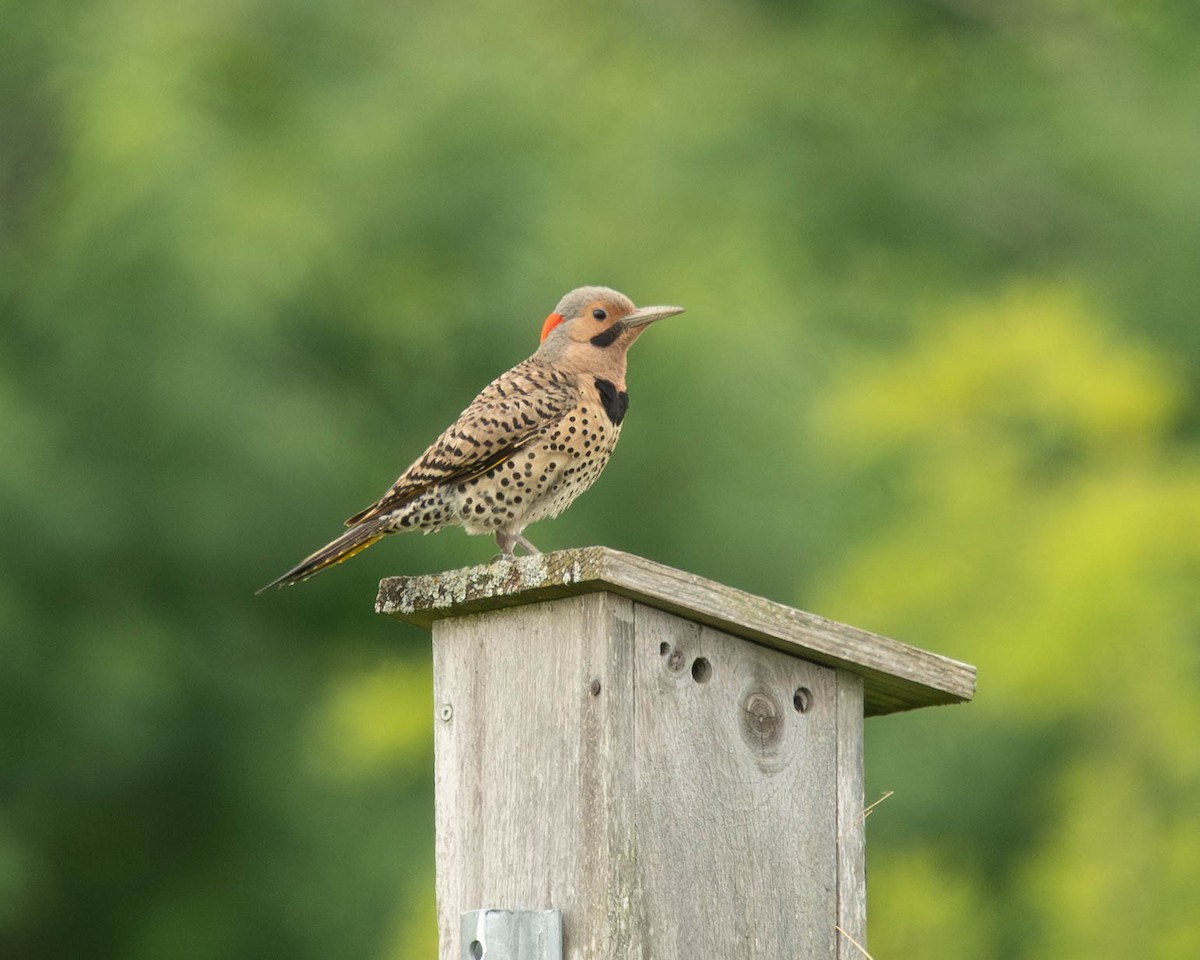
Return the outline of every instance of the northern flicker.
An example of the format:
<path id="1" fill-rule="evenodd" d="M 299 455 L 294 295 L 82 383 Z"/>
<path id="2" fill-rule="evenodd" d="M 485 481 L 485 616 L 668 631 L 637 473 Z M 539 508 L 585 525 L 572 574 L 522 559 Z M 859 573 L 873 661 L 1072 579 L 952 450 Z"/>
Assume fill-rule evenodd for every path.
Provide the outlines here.
<path id="1" fill-rule="evenodd" d="M 558 515 L 598 478 L 616 445 L 627 409 L 626 352 L 650 323 L 684 312 L 680 306 L 636 307 L 627 296 L 606 287 L 588 286 L 568 292 L 544 321 L 538 351 L 487 385 L 449 428 L 402 474 L 380 500 L 346 520 L 347 531 L 259 591 L 300 582 L 354 555 L 388 534 L 411 530 L 431 532 L 460 524 L 468 534 L 494 534 L 502 554 L 510 557 L 517 544 L 533 554 L 539 552 L 522 533 L 531 522 Z"/>

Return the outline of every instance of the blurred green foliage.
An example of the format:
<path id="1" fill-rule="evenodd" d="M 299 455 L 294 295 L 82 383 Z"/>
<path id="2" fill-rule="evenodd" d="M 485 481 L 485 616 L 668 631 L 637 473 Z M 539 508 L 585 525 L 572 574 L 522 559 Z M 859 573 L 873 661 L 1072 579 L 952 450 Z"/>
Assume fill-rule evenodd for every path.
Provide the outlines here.
<path id="1" fill-rule="evenodd" d="M 1199 13 L 1190 2 L 942 2 L 557 4 L 102 0 L 0 0 L 0 522 L 0 957 L 425 959 L 433 954 L 431 710 L 426 636 L 371 613 L 378 577 L 486 561 L 493 548 L 457 533 L 393 539 L 306 586 L 256 599 L 251 591 L 336 532 L 341 518 L 374 498 L 489 378 L 532 351 L 541 319 L 569 287 L 607 282 L 642 302 L 683 302 L 690 313 L 643 338 L 632 357 L 633 415 L 609 472 L 568 515 L 530 531 L 542 549 L 601 541 L 979 664 L 978 702 L 868 724 L 869 799 L 895 789 L 871 817 L 871 954 L 907 959 L 1200 956 L 1200 924 L 1185 906 L 1200 885 L 1200 322 Z"/>

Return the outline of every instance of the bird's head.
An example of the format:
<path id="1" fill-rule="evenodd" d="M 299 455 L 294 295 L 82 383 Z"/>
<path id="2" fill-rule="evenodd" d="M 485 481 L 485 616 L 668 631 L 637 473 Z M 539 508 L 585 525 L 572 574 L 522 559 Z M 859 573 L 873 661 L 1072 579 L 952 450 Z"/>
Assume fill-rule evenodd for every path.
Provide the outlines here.
<path id="1" fill-rule="evenodd" d="M 628 297 L 610 288 L 595 286 L 576 288 L 564 297 L 544 322 L 538 354 L 547 360 L 585 369 L 605 368 L 618 363 L 623 370 L 625 351 L 652 322 L 684 312 L 684 308 L 676 306 L 657 306 L 637 308 Z"/>

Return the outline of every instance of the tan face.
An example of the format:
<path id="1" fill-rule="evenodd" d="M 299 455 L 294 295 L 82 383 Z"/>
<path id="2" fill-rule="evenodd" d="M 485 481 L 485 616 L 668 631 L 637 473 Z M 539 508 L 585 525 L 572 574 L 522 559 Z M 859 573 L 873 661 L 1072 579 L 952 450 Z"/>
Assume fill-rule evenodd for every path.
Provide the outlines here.
<path id="1" fill-rule="evenodd" d="M 617 291 L 602 287 L 586 287 L 575 290 L 563 297 L 553 312 L 546 319 L 542 332 L 543 343 L 553 331 L 563 347 L 570 343 L 583 343 L 611 328 L 635 309 L 632 301 Z"/>
<path id="2" fill-rule="evenodd" d="M 581 344 L 585 342 L 602 349 L 615 345 L 618 340 L 626 347 L 641 333 L 644 327 L 627 328 L 623 323 L 624 318 L 634 312 L 630 305 L 611 300 L 597 299 L 587 304 L 577 317 L 568 319 L 574 321 L 567 323 L 565 332 L 572 342 Z"/>
<path id="3" fill-rule="evenodd" d="M 590 288 L 598 293 L 611 293 L 611 296 L 598 296 L 577 301 L 574 296 L 585 291 L 578 291 L 564 299 L 558 311 L 549 315 L 543 327 L 542 338 L 543 344 L 552 334 L 556 349 L 574 349 L 585 344 L 592 348 L 607 350 L 614 347 L 623 353 L 650 323 L 683 312 L 683 308 L 662 306 L 638 308 L 623 295 L 600 288 Z"/>

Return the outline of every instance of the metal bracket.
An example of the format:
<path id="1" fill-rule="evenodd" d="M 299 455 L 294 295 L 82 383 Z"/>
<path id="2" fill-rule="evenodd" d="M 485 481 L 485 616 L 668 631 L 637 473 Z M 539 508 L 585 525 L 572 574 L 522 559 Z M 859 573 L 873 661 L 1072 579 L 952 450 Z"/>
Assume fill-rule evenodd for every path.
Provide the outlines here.
<path id="1" fill-rule="evenodd" d="M 481 909 L 462 913 L 460 924 L 461 960 L 562 960 L 562 919 L 560 910 L 532 911 L 493 909 Z"/>

